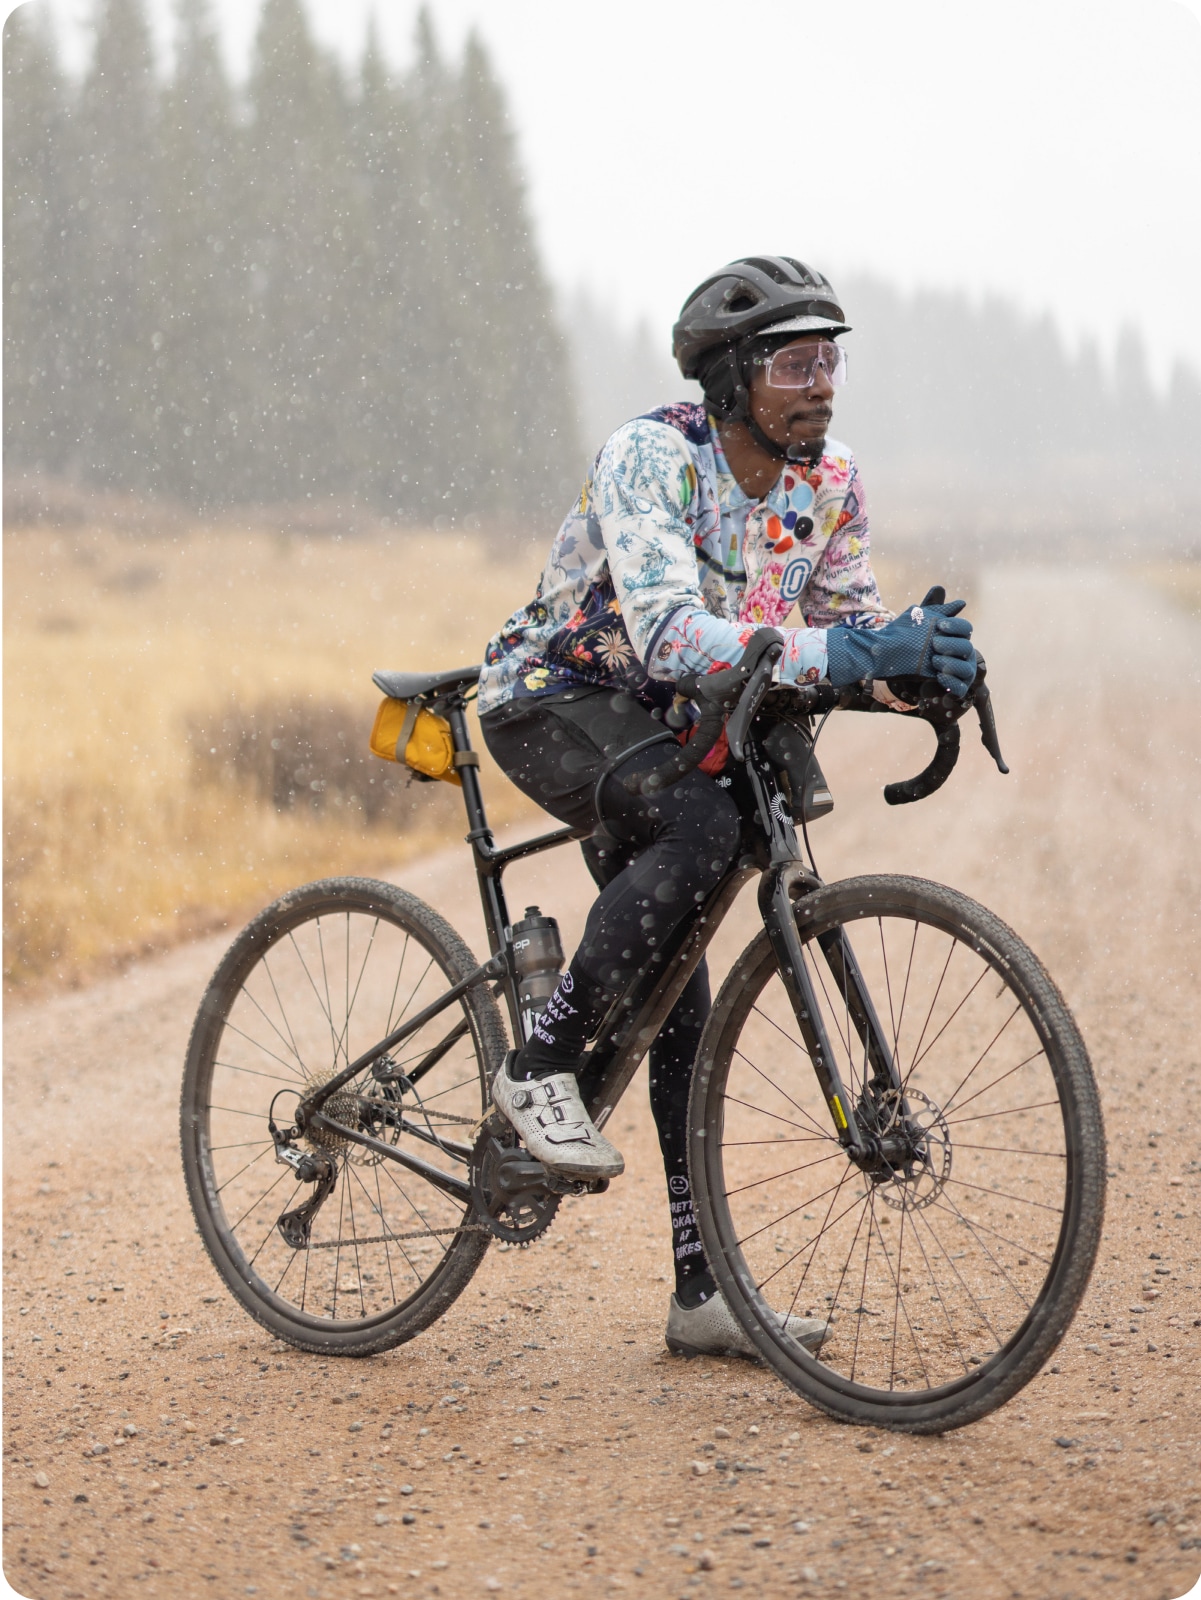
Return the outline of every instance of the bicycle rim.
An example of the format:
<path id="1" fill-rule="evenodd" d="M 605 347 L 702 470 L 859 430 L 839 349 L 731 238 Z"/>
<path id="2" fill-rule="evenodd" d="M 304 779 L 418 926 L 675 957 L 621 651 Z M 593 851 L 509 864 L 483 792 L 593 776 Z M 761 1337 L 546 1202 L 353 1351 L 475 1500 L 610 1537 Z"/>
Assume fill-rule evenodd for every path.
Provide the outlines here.
<path id="1" fill-rule="evenodd" d="M 766 1361 L 816 1404 L 843 1417 L 925 1432 L 961 1425 L 997 1407 L 1032 1377 L 1061 1339 L 1085 1289 L 1099 1241 L 1105 1178 L 1104 1138 L 1092 1068 L 1069 1012 L 1036 958 L 1004 924 L 961 894 L 920 880 L 881 876 L 832 885 L 804 901 L 797 915 L 810 977 L 835 1060 L 859 1119 L 891 1142 L 892 1156 L 865 1173 L 841 1149 L 765 934 L 752 944 L 722 989 L 703 1043 L 691 1114 L 694 1183 L 702 1238 L 720 1283 Z M 853 952 L 900 1080 L 901 1094 L 882 1092 L 823 939 L 836 951 Z M 802 1350 L 779 1325 L 788 1314 L 826 1318 L 831 1331 L 817 1356 Z"/>
<path id="2" fill-rule="evenodd" d="M 316 1198 L 318 1188 L 278 1161 L 267 1120 L 286 1129 L 300 1096 L 324 1082 L 472 969 L 476 962 L 451 928 L 418 900 L 390 886 L 360 880 L 333 880 L 287 894 L 240 935 L 213 980 L 194 1029 L 185 1081 L 183 1123 L 185 1170 L 202 1234 L 220 1271 L 248 1309 L 286 1338 L 318 1348 L 378 1349 L 420 1330 L 457 1295 L 488 1245 L 469 1204 L 389 1159 L 335 1134 L 314 1133 L 295 1146 L 332 1161 L 333 1184 L 310 1216 L 303 1245 L 285 1237 L 285 1219 Z M 332 1095 L 325 1108 L 337 1121 L 418 1155 L 442 1172 L 465 1178 L 472 1132 L 486 1104 L 490 1057 L 504 1048 L 503 1031 L 491 995 L 475 990 L 434 1018 L 392 1051 L 389 1083 L 368 1068 Z"/>

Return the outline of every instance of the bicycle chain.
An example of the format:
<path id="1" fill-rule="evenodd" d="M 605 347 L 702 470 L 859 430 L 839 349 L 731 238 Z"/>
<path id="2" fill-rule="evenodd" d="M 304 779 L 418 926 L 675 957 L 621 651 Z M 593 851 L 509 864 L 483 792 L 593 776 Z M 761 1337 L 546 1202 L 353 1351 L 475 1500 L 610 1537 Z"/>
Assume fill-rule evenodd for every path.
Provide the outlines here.
<path id="1" fill-rule="evenodd" d="M 401 1243 L 405 1241 L 426 1240 L 435 1237 L 460 1233 L 477 1232 L 490 1233 L 489 1229 L 477 1223 L 468 1223 L 452 1228 L 428 1229 L 399 1235 L 391 1234 L 349 1239 L 338 1239 L 329 1241 L 311 1242 L 308 1246 L 309 1250 L 326 1249 L 342 1247 L 349 1248 L 378 1243 Z"/>

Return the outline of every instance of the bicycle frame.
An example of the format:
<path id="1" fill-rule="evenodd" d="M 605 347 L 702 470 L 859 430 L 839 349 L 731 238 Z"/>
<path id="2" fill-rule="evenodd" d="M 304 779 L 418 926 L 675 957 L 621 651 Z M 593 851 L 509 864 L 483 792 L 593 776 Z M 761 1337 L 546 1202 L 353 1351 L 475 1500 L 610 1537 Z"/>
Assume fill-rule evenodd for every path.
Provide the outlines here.
<path id="1" fill-rule="evenodd" d="M 806 867 L 791 818 L 772 767 L 753 736 L 746 741 L 745 764 L 765 838 L 753 854 L 740 855 L 691 920 L 613 1004 L 580 1072 L 581 1096 L 598 1128 L 609 1118 L 744 884 L 759 873 L 758 904 L 802 1038 L 826 1099 L 838 1140 L 856 1160 L 870 1161 L 870 1142 L 856 1119 L 853 1100 L 841 1078 L 810 979 L 796 925 L 794 900 L 821 887 L 821 881 Z M 437 704 L 450 723 L 469 828 L 466 839 L 472 850 L 491 958 L 328 1080 L 298 1107 L 298 1120 L 328 1129 L 416 1172 L 449 1193 L 468 1199 L 468 1184 L 411 1153 L 327 1117 L 320 1108 L 331 1095 L 479 983 L 490 982 L 505 996 L 514 1041 L 522 1042 L 517 978 L 502 879 L 505 869 L 514 862 L 587 836 L 568 826 L 505 848 L 497 848 L 486 816 L 476 756 L 471 747 L 464 696 L 456 693 Z M 849 945 L 834 934 L 818 940 L 865 1052 L 876 1089 L 900 1091 L 901 1085 L 885 1036 Z M 467 1029 L 463 1021 L 407 1075 L 416 1082 Z M 454 1146 L 452 1153 L 465 1159 L 467 1147 Z"/>

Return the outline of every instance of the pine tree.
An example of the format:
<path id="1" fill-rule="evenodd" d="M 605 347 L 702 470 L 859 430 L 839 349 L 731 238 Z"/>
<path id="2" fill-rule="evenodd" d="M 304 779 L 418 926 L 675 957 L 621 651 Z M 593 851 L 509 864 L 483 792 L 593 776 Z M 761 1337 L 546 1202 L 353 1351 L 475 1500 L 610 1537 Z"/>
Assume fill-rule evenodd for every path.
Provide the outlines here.
<path id="1" fill-rule="evenodd" d="M 556 505 L 567 500 L 582 463 L 566 348 L 556 323 L 552 295 L 538 261 L 506 107 L 482 42 L 474 32 L 468 38 L 458 86 L 458 169 L 454 189 L 458 201 L 454 221 L 458 298 L 455 343 L 470 351 L 471 364 L 463 376 L 462 404 L 474 450 L 462 488 L 465 502 L 478 510 L 506 514 L 528 512 L 531 498 Z"/>
<path id="2" fill-rule="evenodd" d="M 256 368 L 257 392 L 249 424 L 256 438 L 259 497 L 292 501 L 346 491 L 350 484 L 341 453 L 348 439 L 342 408 L 359 375 L 354 351 L 356 309 L 345 289 L 346 269 L 354 258 L 359 219 L 348 164 L 348 106 L 338 73 L 313 42 L 300 0 L 264 0 L 250 85 L 251 112 L 246 188 L 251 301 L 248 353 Z"/>
<path id="3" fill-rule="evenodd" d="M 250 456 L 246 431 L 239 428 L 253 389 L 254 375 L 244 366 L 246 282 L 238 226 L 241 174 L 233 104 L 208 6 L 201 0 L 177 0 L 176 72 L 162 97 L 159 116 L 156 208 L 160 218 L 152 285 L 158 305 L 156 367 L 159 414 L 156 436 L 165 489 L 195 505 L 224 501 L 245 479 Z"/>
<path id="4" fill-rule="evenodd" d="M 70 373 L 61 335 L 66 325 L 64 267 L 61 233 L 66 209 L 64 170 L 68 162 L 69 98 L 45 12 L 23 5 L 11 14 L 4 27 L 4 195 L 3 199 L 4 257 L 5 447 L 9 462 L 27 469 L 61 473 L 67 461 L 71 406 Z"/>
<path id="5" fill-rule="evenodd" d="M 407 402 L 412 468 L 406 503 L 409 513 L 429 520 L 463 510 L 458 484 L 467 445 L 463 412 L 463 322 L 456 314 L 458 248 L 454 191 L 456 168 L 451 74 L 444 65 L 428 9 L 423 6 L 417 18 L 415 62 L 405 86 L 409 109 L 411 178 L 407 210 L 410 251 L 401 289 L 405 347 Z"/>
<path id="6" fill-rule="evenodd" d="M 157 224 L 152 205 L 156 92 L 152 44 L 141 0 L 98 0 L 95 54 L 79 95 L 73 172 L 77 225 L 69 228 L 64 242 L 72 268 L 65 334 L 74 351 L 77 470 L 85 479 L 108 485 L 148 490 L 158 487 L 154 434 L 157 306 L 150 274 Z"/>
<path id="7" fill-rule="evenodd" d="M 1114 447 L 1131 459 L 1151 444 L 1157 432 L 1159 406 L 1151 382 L 1144 343 L 1138 330 L 1127 323 L 1120 331 L 1114 359 L 1114 385 L 1116 404 Z"/>
<path id="8" fill-rule="evenodd" d="M 416 278 L 414 224 L 416 200 L 411 112 L 406 95 L 387 73 L 373 22 L 368 32 L 353 117 L 355 174 L 362 197 L 361 263 L 356 278 L 360 357 L 356 415 L 361 448 L 357 484 L 365 499 L 390 516 L 402 515 L 412 503 L 420 459 L 413 431 L 424 421 L 423 377 L 413 360 L 409 307 Z"/>

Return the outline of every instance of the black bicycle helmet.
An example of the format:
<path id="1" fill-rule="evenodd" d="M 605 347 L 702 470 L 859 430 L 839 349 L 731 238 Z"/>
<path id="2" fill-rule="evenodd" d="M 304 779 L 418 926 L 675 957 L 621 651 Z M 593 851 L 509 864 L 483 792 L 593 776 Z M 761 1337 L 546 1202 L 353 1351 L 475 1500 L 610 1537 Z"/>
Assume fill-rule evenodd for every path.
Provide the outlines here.
<path id="1" fill-rule="evenodd" d="M 794 258 L 778 256 L 752 256 L 731 262 L 706 278 L 688 298 L 673 329 L 673 352 L 684 378 L 699 379 L 710 406 L 720 418 L 748 418 L 750 408 L 743 359 L 760 338 L 823 331 L 832 337 L 849 329 L 831 283 L 817 270 Z"/>

